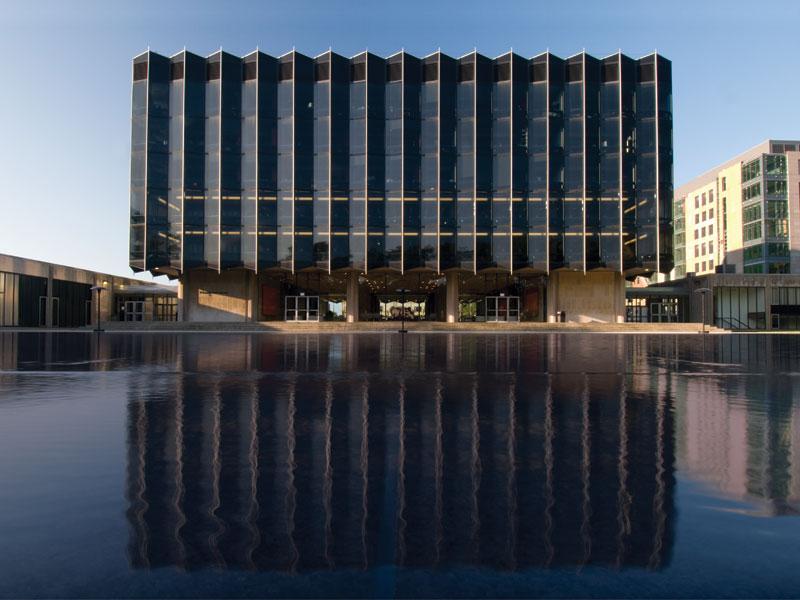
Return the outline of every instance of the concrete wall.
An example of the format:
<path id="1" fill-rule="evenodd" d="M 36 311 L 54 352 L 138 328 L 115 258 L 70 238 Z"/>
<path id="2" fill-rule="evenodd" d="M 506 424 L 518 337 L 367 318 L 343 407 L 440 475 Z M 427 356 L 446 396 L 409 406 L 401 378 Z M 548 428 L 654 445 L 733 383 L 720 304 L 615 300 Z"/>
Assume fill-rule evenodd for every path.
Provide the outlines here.
<path id="1" fill-rule="evenodd" d="M 734 265 L 736 273 L 743 273 L 742 200 L 741 175 L 741 164 L 737 163 L 719 172 L 720 182 L 724 176 L 726 183 L 726 190 L 722 190 L 720 185 L 720 199 L 718 205 L 719 212 L 718 221 L 718 245 L 717 260 L 718 264 Z M 723 204 L 726 208 L 726 218 L 723 222 Z"/>
<path id="2" fill-rule="evenodd" d="M 180 311 L 183 321 L 208 322 L 243 322 L 257 320 L 258 294 L 255 275 L 249 271 L 237 270 L 219 272 L 208 270 L 193 270 L 181 276 Z"/>
<path id="3" fill-rule="evenodd" d="M 159 285 L 150 282 L 132 278 L 119 276 L 42 261 L 3 254 L 0 254 L 0 271 L 36 276 L 92 285 L 102 285 L 102 281 L 108 281 L 108 287 L 119 285 L 153 286 L 155 290 L 161 289 Z"/>
<path id="4" fill-rule="evenodd" d="M 556 312 L 566 311 L 566 321 L 571 322 L 599 322 L 610 323 L 625 322 L 625 280 L 619 272 L 591 272 L 587 273 L 567 271 L 555 271 L 550 274 L 547 289 L 547 302 L 548 322 L 556 322 Z"/>

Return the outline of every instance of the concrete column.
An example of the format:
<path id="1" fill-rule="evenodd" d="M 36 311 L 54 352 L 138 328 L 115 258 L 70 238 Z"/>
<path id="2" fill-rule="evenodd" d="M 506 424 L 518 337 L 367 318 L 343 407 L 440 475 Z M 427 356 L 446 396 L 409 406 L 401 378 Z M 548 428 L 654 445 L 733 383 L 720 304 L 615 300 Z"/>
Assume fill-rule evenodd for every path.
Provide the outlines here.
<path id="1" fill-rule="evenodd" d="M 458 273 L 454 272 L 446 273 L 446 322 L 451 323 L 458 322 L 459 316 L 460 277 Z"/>
<path id="2" fill-rule="evenodd" d="M 556 322 L 558 312 L 565 312 L 567 322 L 592 322 L 615 323 L 624 321 L 625 292 L 624 279 L 619 272 L 602 271 L 585 273 L 570 271 L 557 271 L 550 274 L 547 287 L 548 300 L 547 304 L 548 322 Z"/>
<path id="3" fill-rule="evenodd" d="M 714 325 L 714 291 L 715 287 L 713 287 L 711 293 L 702 294 L 705 305 L 706 325 Z"/>
<path id="4" fill-rule="evenodd" d="M 256 274 L 250 271 L 246 271 L 247 279 L 247 297 L 248 299 L 246 320 L 253 322 L 257 321 L 258 309 L 257 280 Z"/>
<path id="5" fill-rule="evenodd" d="M 48 265 L 47 288 L 47 294 L 45 310 L 45 325 L 49 328 L 53 327 L 53 286 L 52 265 Z"/>
<path id="6" fill-rule="evenodd" d="M 772 291 L 772 282 L 768 276 L 765 280 L 764 294 L 765 308 L 765 318 L 766 322 L 765 325 L 767 330 L 772 330 L 772 315 L 771 311 Z"/>
<path id="7" fill-rule="evenodd" d="M 348 323 L 358 322 L 359 318 L 359 287 L 358 278 L 359 276 L 357 271 L 351 271 L 348 275 L 347 285 L 346 308 L 346 318 Z"/>
<path id="8" fill-rule="evenodd" d="M 615 276 L 618 285 L 620 289 L 616 296 L 617 300 L 617 323 L 625 323 L 626 315 L 626 284 L 624 276 L 620 273 L 616 273 Z"/>
<path id="9" fill-rule="evenodd" d="M 556 283 L 557 276 L 557 272 L 554 272 L 549 275 L 546 290 L 547 299 L 546 304 L 547 309 L 546 320 L 549 323 L 556 323 L 556 314 L 558 303 L 558 287 Z"/>
<path id="10" fill-rule="evenodd" d="M 180 277 L 178 285 L 177 294 L 177 321 L 181 322 L 186 320 L 184 313 L 184 296 L 185 278 L 185 274 Z"/>
<path id="11" fill-rule="evenodd" d="M 151 297 L 145 297 L 144 304 L 144 312 L 143 319 L 146 321 L 151 321 L 155 320 L 155 312 L 154 299 Z"/>

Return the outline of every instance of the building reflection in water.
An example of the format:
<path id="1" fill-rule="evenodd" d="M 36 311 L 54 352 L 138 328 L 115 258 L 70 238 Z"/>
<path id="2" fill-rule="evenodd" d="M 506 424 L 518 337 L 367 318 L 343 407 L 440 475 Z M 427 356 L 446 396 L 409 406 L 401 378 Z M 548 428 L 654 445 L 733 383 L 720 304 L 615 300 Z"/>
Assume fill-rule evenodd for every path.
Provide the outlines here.
<path id="1" fill-rule="evenodd" d="M 227 338 L 213 355 L 189 343 L 180 348 L 180 371 L 141 379 L 130 389 L 128 483 L 131 564 L 142 569 L 170 565 L 188 569 L 219 567 L 293 572 L 398 565 L 415 568 L 468 565 L 504 570 L 544 567 L 592 565 L 662 567 L 670 561 L 674 521 L 674 431 L 669 385 L 656 392 L 632 390 L 620 367 L 626 356 L 624 341 L 605 346 L 597 374 L 568 370 L 571 356 L 580 363 L 581 344 L 558 338 L 529 345 L 512 336 L 410 336 L 403 353 L 394 336 L 286 336 L 277 344 L 250 337 Z M 548 374 L 543 367 L 556 359 L 566 372 Z"/>
<path id="2" fill-rule="evenodd" d="M 128 486 L 131 563 L 139 567 L 174 565 L 189 569 L 211 566 L 292 571 L 396 564 L 417 567 L 458 564 L 517 570 L 530 566 L 633 565 L 658 568 L 669 562 L 675 523 L 674 472 L 712 486 L 726 497 L 744 500 L 766 517 L 800 513 L 800 379 L 800 336 L 641 336 L 409 334 L 403 345 L 397 335 L 56 334 L 0 332 L 0 369 L 121 371 L 128 390 Z"/>
<path id="3" fill-rule="evenodd" d="M 678 415 L 677 447 L 680 466 L 691 476 L 714 485 L 729 496 L 757 502 L 761 513 L 776 516 L 800 514 L 800 401 L 800 383 L 796 377 L 751 377 L 743 379 L 726 378 L 722 381 L 710 379 L 688 378 L 681 381 L 676 408 Z"/>

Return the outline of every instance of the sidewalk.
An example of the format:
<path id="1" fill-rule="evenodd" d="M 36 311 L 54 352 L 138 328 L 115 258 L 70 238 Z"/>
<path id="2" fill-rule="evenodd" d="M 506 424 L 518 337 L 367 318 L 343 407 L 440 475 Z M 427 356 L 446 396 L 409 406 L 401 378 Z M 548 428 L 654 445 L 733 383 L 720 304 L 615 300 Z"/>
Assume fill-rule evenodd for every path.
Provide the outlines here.
<path id="1" fill-rule="evenodd" d="M 645 333 L 692 334 L 701 332 L 702 326 L 698 323 L 553 323 L 531 322 L 499 323 L 474 322 L 450 323 L 431 321 L 413 321 L 405 323 L 405 328 L 412 333 L 455 332 L 486 333 L 567 333 L 571 332 L 594 333 Z M 254 322 L 223 323 L 183 322 L 111 322 L 103 323 L 104 331 L 111 332 L 260 332 L 285 333 L 335 333 L 398 332 L 402 323 L 394 321 L 348 323 L 344 322 Z M 708 331 L 714 333 L 729 333 L 716 327 L 706 326 Z"/>

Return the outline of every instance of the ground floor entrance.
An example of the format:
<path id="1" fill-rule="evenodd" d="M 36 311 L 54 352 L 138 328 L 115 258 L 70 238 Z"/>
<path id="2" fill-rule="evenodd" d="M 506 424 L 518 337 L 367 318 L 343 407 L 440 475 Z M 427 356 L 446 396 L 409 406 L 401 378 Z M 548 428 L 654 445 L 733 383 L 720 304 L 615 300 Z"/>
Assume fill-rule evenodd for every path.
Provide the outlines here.
<path id="1" fill-rule="evenodd" d="M 686 291 L 675 287 L 652 287 L 629 288 L 626 292 L 625 309 L 625 322 L 642 323 L 669 323 L 686 322 L 688 318 L 688 305 L 689 299 Z"/>
<path id="2" fill-rule="evenodd" d="M 319 321 L 319 296 L 312 296 L 299 295 L 295 296 L 287 296 L 285 304 L 285 321 Z"/>
<path id="3" fill-rule="evenodd" d="M 461 298 L 459 304 L 459 322 L 492 322 L 496 323 L 511 322 L 518 322 L 522 320 L 521 313 L 522 302 L 520 296 L 492 295 L 483 297 L 471 296 Z M 540 320 L 528 318 L 524 320 Z"/>
<path id="4" fill-rule="evenodd" d="M 124 300 L 123 317 L 123 321 L 136 322 L 144 321 L 144 300 Z"/>
<path id="5" fill-rule="evenodd" d="M 486 309 L 486 322 L 515 322 L 519 321 L 519 296 L 488 296 L 485 301 Z"/>
<path id="6" fill-rule="evenodd" d="M 426 295 L 416 294 L 406 296 L 394 294 L 378 295 L 378 302 L 379 310 L 377 314 L 366 314 L 367 320 L 401 321 L 399 320 L 416 321 L 421 321 L 429 318 L 428 308 L 428 298 Z"/>
<path id="7" fill-rule="evenodd" d="M 476 274 L 457 271 L 441 273 L 421 269 L 403 273 L 386 269 L 367 273 L 352 270 L 332 272 L 311 270 L 294 273 L 277 270 L 255 273 L 245 270 L 216 273 L 209 271 L 189 272 L 182 277 L 183 291 L 182 318 L 189 321 L 281 321 L 296 322 L 319 321 L 421 321 L 502 323 L 555 321 L 558 315 L 559 320 L 585 322 L 618 322 L 624 319 L 624 289 L 620 273 L 552 273 L 548 275 L 533 273 L 512 274 L 498 269 Z M 664 306 L 657 317 L 664 322 L 675 320 L 669 306 Z"/>

